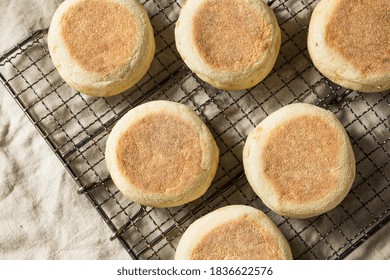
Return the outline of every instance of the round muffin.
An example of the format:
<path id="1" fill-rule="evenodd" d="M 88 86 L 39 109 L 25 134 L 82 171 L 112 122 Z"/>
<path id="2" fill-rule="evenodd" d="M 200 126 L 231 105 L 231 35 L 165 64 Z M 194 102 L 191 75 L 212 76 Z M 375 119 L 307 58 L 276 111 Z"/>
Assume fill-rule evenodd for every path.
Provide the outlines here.
<path id="1" fill-rule="evenodd" d="M 261 211 L 249 206 L 239 205 L 233 205 L 220 208 L 200 218 L 190 225 L 183 235 L 178 245 L 175 256 L 175 260 L 267 260 L 292 259 L 292 255 L 290 247 L 287 241 L 277 226 Z"/>
<path id="2" fill-rule="evenodd" d="M 203 80 L 217 88 L 228 90 L 239 90 L 246 89 L 255 85 L 264 79 L 269 73 L 273 67 L 279 52 L 281 41 L 280 29 L 272 10 L 261 0 L 200 0 L 198 1 L 186 1 L 180 13 L 175 29 L 175 36 L 177 49 L 187 66 Z"/>
<path id="3" fill-rule="evenodd" d="M 136 0 L 66 0 L 57 9 L 52 19 L 48 35 L 48 45 L 51 57 L 60 75 L 73 89 L 92 96 L 111 96 L 122 92 L 131 87 L 141 79 L 146 73 L 154 56 L 155 46 L 153 31 L 147 13 L 141 4 Z"/>
<path id="4" fill-rule="evenodd" d="M 390 0 L 322 0 L 316 7 L 312 15 L 309 27 L 308 42 L 308 49 L 314 64 L 320 72 L 332 81 L 346 88 L 364 92 L 381 92 L 390 88 Z"/>
<path id="5" fill-rule="evenodd" d="M 270 209 L 284 216 L 295 218 L 309 218 L 326 212 L 334 208 L 345 198 L 353 183 L 355 176 L 355 157 L 348 136 L 343 126 L 333 113 L 313 105 L 300 103 L 286 106 L 265 118 L 248 136 L 243 151 L 243 160 L 245 173 L 250 184 L 255 192 Z"/>
<path id="6" fill-rule="evenodd" d="M 184 204 L 196 199 L 205 193 L 214 178 L 218 164 L 219 150 L 208 128 L 197 114 L 185 105 L 168 101 L 152 101 L 139 106 L 131 110 L 119 120 L 110 133 L 106 145 L 106 162 L 113 181 L 121 192 L 130 199 L 142 205 L 157 207 L 171 207 Z"/>

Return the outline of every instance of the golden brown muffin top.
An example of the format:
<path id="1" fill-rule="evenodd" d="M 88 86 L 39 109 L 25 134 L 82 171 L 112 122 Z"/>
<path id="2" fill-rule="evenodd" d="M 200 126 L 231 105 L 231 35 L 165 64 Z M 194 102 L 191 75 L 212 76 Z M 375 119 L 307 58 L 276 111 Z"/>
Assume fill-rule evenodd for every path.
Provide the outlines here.
<path id="1" fill-rule="evenodd" d="M 194 17 L 193 24 L 193 38 L 195 46 L 206 63 L 218 69 L 227 70 L 237 70 L 251 65 L 262 57 L 269 45 L 270 41 L 270 30 L 262 17 L 247 1 L 239 0 L 206 0 L 201 4 Z"/>
<path id="2" fill-rule="evenodd" d="M 117 155 L 120 170 L 127 179 L 130 182 L 136 187 L 151 193 L 166 193 L 175 192 L 183 189 L 192 184 L 197 178 L 201 170 L 201 165 L 203 153 L 199 137 L 195 129 L 189 124 L 185 122 L 177 116 L 167 113 L 153 113 L 142 118 L 130 126 L 120 137 L 118 142 Z"/>
<path id="3" fill-rule="evenodd" d="M 101 74 L 106 74 L 122 66 L 130 57 L 134 49 L 136 41 L 136 24 L 133 16 L 129 10 L 120 4 L 102 0 L 82 0 L 69 8 L 62 17 L 61 26 L 62 37 L 67 47 L 71 57 L 83 68 L 89 71 Z"/>
<path id="4" fill-rule="evenodd" d="M 270 132 L 266 143 L 259 159 L 262 163 L 265 175 L 265 179 L 270 182 L 274 190 L 279 196 L 281 201 L 289 202 L 298 204 L 318 200 L 338 186 L 339 179 L 336 173 L 340 167 L 341 136 L 339 136 L 338 131 L 320 117 L 303 115 L 296 117 L 278 126 Z"/>
<path id="5" fill-rule="evenodd" d="M 327 43 L 339 53 L 362 73 L 372 73 L 383 72 L 388 73 L 390 69 L 390 1 L 386 0 L 340 0 L 334 9 L 327 25 L 325 34 Z"/>
<path id="6" fill-rule="evenodd" d="M 260 224 L 252 218 L 246 215 L 244 216 L 227 222 L 214 228 L 201 239 L 199 243 L 197 243 L 192 252 L 191 259 L 198 260 L 221 260 L 225 259 L 236 260 L 249 260 L 272 259 L 282 259 L 278 243 L 273 234 L 262 228 Z"/>

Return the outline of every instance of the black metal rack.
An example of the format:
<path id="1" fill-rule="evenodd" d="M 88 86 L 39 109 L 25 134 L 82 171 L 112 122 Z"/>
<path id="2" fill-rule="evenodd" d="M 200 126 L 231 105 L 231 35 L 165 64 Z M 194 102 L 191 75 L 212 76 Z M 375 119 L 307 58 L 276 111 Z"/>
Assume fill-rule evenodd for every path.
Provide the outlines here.
<path id="1" fill-rule="evenodd" d="M 154 29 L 157 49 L 150 71 L 138 84 L 125 93 L 109 98 L 94 98 L 83 95 L 69 88 L 57 73 L 50 58 L 46 40 L 47 30 L 39 30 L 18 44 L 0 57 L 0 79 L 79 186 L 78 192 L 87 196 L 94 207 L 113 232 L 111 239 L 118 239 L 133 259 L 172 259 L 181 233 L 196 219 L 219 207 L 229 204 L 247 204 L 262 210 L 276 223 L 289 241 L 295 259 L 341 259 L 345 257 L 389 221 L 390 202 L 390 99 L 389 92 L 373 94 L 362 94 L 342 88 L 328 81 L 314 68 L 306 48 L 307 28 L 312 10 L 318 1 L 301 0 L 297 1 L 267 1 L 275 13 L 282 31 L 282 46 L 274 69 L 262 83 L 248 90 L 232 92 L 218 90 L 198 79 L 183 63 L 175 48 L 173 29 L 183 1 L 167 0 L 145 0 L 141 2 L 148 11 Z M 247 135 L 261 120 L 274 111 L 293 102 L 312 103 L 330 110 L 341 120 L 350 137 L 356 158 L 357 174 L 353 187 L 345 200 L 336 208 L 323 215 L 307 220 L 289 219 L 279 216 L 265 207 L 249 186 L 243 173 L 241 153 Z M 114 123 L 129 110 L 139 104 L 156 99 L 165 99 L 183 103 L 193 108 L 206 122 L 213 134 L 220 149 L 220 163 L 214 182 L 206 194 L 196 201 L 180 207 L 159 209 L 139 206 L 125 198 L 113 184 L 105 167 L 104 153 L 106 139 Z"/>

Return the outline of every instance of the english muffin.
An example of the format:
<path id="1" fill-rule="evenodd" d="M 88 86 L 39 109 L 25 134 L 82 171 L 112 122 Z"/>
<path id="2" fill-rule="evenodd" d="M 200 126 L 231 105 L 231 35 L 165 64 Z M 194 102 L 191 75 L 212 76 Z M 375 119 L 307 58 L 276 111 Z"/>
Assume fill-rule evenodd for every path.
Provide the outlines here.
<path id="1" fill-rule="evenodd" d="M 292 259 L 291 249 L 287 241 L 277 226 L 261 211 L 249 206 L 237 205 L 231 205 L 216 210 L 200 218 L 190 225 L 183 235 L 178 245 L 175 256 L 175 260 L 267 260 Z"/>
<path id="2" fill-rule="evenodd" d="M 314 64 L 321 73 L 334 82 L 349 89 L 365 92 L 380 92 L 390 89 L 390 0 L 322 0 L 316 7 L 312 15 L 309 27 L 308 42 L 308 49 Z"/>
<path id="3" fill-rule="evenodd" d="M 153 101 L 141 105 L 131 110 L 119 120 L 113 128 L 107 140 L 105 153 L 108 170 L 115 184 L 122 193 L 130 199 L 142 205 L 157 207 L 171 207 L 181 205 L 196 199 L 205 193 L 214 178 L 218 164 L 219 150 L 209 129 L 198 115 L 188 107 L 182 104 L 168 101 Z"/>
<path id="4" fill-rule="evenodd" d="M 175 29 L 175 36 L 177 49 L 187 66 L 203 80 L 217 88 L 228 90 L 239 90 L 251 87 L 263 80 L 269 73 L 273 67 L 279 52 L 281 41 L 280 29 L 273 11 L 261 0 L 201 0 L 197 1 L 186 1 L 180 13 Z"/>
<path id="5" fill-rule="evenodd" d="M 48 35 L 48 45 L 51 57 L 60 75 L 73 89 L 92 96 L 110 96 L 122 92 L 131 87 L 141 79 L 146 73 L 154 56 L 155 46 L 153 31 L 146 11 L 137 0 L 66 0 L 57 9 L 52 19 Z"/>
<path id="6" fill-rule="evenodd" d="M 295 218 L 309 218 L 326 212 L 337 206 L 345 197 L 349 191 L 355 178 L 355 157 L 348 136 L 343 126 L 333 113 L 313 105 L 300 103 L 286 106 L 278 110 L 267 117 L 248 135 L 243 152 L 243 160 L 245 173 L 250 184 L 255 192 L 270 209 L 284 216 Z"/>

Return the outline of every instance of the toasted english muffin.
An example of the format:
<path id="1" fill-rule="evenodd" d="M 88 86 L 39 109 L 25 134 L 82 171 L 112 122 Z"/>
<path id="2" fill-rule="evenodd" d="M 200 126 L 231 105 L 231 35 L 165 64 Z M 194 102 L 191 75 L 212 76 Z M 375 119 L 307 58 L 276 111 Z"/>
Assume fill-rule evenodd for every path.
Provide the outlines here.
<path id="1" fill-rule="evenodd" d="M 310 21 L 308 39 L 308 49 L 314 64 L 321 73 L 332 81 L 349 89 L 365 92 L 380 92 L 390 89 L 390 0 L 322 0 L 315 8 Z"/>
<path id="2" fill-rule="evenodd" d="M 186 1 L 180 13 L 175 29 L 176 46 L 182 58 L 189 68 L 203 80 L 220 89 L 233 90 L 239 90 L 251 87 L 263 80 L 269 73 L 273 67 L 279 52 L 281 41 L 280 29 L 272 10 L 261 0 L 201 0 L 197 1 Z"/>
<path id="3" fill-rule="evenodd" d="M 138 1 L 134 0 L 66 0 L 57 9 L 52 19 L 48 35 L 48 46 L 52 60 L 60 75 L 73 89 L 92 96 L 110 96 L 122 92 L 131 87 L 141 79 L 146 73 L 154 56 L 155 46 L 153 31 L 146 11 Z"/>
<path id="4" fill-rule="evenodd" d="M 153 101 L 141 105 L 131 110 L 118 121 L 110 133 L 106 145 L 106 157 L 107 167 L 115 184 L 122 193 L 130 199 L 142 205 L 157 207 L 171 207 L 181 205 L 196 199 L 205 193 L 214 178 L 218 164 L 219 151 L 211 133 L 208 128 L 198 115 L 188 107 L 182 104 L 168 101 Z"/>
<path id="5" fill-rule="evenodd" d="M 286 239 L 276 225 L 262 212 L 252 207 L 241 205 L 231 205 L 216 210 L 200 218 L 190 225 L 181 238 L 174 256 L 176 260 L 264 260 L 292 259 L 291 249 Z"/>
<path id="6" fill-rule="evenodd" d="M 345 198 L 351 187 L 355 177 L 355 157 L 348 136 L 343 126 L 333 113 L 313 105 L 299 103 L 286 106 L 273 113 L 266 118 L 248 135 L 243 152 L 243 160 L 245 173 L 250 184 L 255 192 L 270 209 L 284 216 L 295 218 L 309 218 L 326 212 L 334 208 Z"/>

